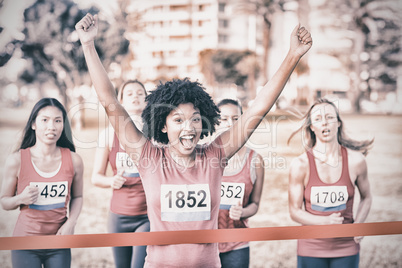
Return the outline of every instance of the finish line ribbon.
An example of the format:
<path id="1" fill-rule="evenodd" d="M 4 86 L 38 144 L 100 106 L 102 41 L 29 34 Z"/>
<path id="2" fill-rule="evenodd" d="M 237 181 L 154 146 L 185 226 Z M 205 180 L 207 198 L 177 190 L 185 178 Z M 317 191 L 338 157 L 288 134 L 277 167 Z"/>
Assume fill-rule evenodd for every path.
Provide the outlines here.
<path id="1" fill-rule="evenodd" d="M 31 236 L 19 237 L 0 237 L 0 250 L 42 249 L 101 247 L 133 246 L 146 245 L 160 245 L 177 244 L 200 243 L 234 242 L 239 241 L 257 241 L 280 240 L 345 237 L 402 234 L 402 221 L 390 222 L 363 223 L 332 225 L 296 226 L 253 228 L 203 230 L 174 231 L 131 233 L 86 234 L 66 235 Z"/>

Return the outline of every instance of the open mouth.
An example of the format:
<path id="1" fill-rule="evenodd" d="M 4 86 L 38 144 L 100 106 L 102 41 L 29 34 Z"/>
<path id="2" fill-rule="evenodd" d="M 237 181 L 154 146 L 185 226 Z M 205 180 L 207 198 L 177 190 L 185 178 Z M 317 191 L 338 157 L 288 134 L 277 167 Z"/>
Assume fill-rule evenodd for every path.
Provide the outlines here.
<path id="1" fill-rule="evenodd" d="M 195 135 L 184 135 L 179 138 L 180 142 L 184 148 L 189 149 L 193 147 L 194 143 Z"/>
<path id="2" fill-rule="evenodd" d="M 330 134 L 330 130 L 328 129 L 324 129 L 322 132 L 323 136 L 328 136 Z"/>
<path id="3" fill-rule="evenodd" d="M 53 138 L 56 137 L 56 134 L 52 133 L 47 133 L 49 134 L 44 135 L 49 138 Z"/>

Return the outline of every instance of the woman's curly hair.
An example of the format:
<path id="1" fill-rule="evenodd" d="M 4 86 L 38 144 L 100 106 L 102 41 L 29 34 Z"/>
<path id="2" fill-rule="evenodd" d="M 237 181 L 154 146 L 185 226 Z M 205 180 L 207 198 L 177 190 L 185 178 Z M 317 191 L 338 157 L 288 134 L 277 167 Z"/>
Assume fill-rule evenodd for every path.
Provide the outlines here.
<path id="1" fill-rule="evenodd" d="M 148 138 L 152 138 L 157 142 L 164 144 L 169 142 L 167 134 L 162 132 L 162 130 L 166 123 L 166 119 L 170 112 L 175 109 L 181 104 L 192 103 L 194 107 L 199 109 L 202 120 L 202 130 L 200 138 L 207 136 L 215 132 L 215 125 L 219 124 L 219 110 L 213 101 L 210 95 L 206 92 L 204 87 L 198 82 L 193 82 L 186 78 L 184 79 L 174 79 L 165 83 L 160 83 L 146 98 L 147 105 L 142 113 L 143 129 L 144 135 Z"/>

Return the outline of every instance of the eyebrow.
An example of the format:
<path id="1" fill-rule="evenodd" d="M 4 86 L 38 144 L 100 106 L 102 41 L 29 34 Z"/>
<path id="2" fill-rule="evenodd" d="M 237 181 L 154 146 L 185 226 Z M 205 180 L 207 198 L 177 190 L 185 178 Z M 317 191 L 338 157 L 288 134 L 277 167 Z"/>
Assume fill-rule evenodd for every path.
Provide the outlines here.
<path id="1" fill-rule="evenodd" d="M 174 116 L 179 116 L 183 114 L 176 111 L 171 115 Z"/>
<path id="2" fill-rule="evenodd" d="M 314 114 L 316 113 L 312 114 L 313 119 L 315 117 L 322 117 L 323 115 L 320 113 Z M 328 116 L 328 115 L 335 116 L 336 118 L 336 113 L 325 113 L 324 116 Z"/>
<path id="3" fill-rule="evenodd" d="M 184 113 L 181 113 L 177 111 L 176 110 L 173 114 L 173 116 L 177 115 L 182 116 L 180 115 L 184 115 Z M 196 112 L 193 113 L 193 117 L 195 115 L 200 115 L 201 113 L 196 111 Z"/>
<path id="4" fill-rule="evenodd" d="M 44 115 L 40 115 L 37 117 L 51 118 L 51 116 Z M 57 118 L 64 118 L 61 116 L 57 116 L 53 118 L 59 119 Z"/>
<path id="5" fill-rule="evenodd" d="M 221 117 L 225 117 L 236 118 L 237 116 L 237 118 L 241 116 L 239 115 L 229 115 L 221 114 Z"/>

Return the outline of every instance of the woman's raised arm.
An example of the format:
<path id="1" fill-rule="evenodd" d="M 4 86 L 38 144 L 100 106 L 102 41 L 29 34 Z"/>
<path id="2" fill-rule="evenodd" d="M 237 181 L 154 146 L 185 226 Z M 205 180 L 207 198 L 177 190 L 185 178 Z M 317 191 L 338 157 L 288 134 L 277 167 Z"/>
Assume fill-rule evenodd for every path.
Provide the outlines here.
<path id="1" fill-rule="evenodd" d="M 105 109 L 111 123 L 117 135 L 120 142 L 129 154 L 134 153 L 139 156 L 146 141 L 145 137 L 142 133 L 135 125 L 127 112 L 117 99 L 114 88 L 100 60 L 94 44 L 94 40 L 98 31 L 98 16 L 96 15 L 87 14 L 86 16 L 77 23 L 75 27 L 80 39 L 83 49 L 85 58 L 92 81 L 100 102 Z M 132 156 L 132 160 L 137 164 L 139 160 Z"/>
<path id="2" fill-rule="evenodd" d="M 255 99 L 252 106 L 242 115 L 234 126 L 227 131 L 221 134 L 221 138 L 225 153 L 228 158 L 232 157 L 246 142 L 265 116 L 270 110 L 281 93 L 287 81 L 300 59 L 312 46 L 312 39 L 310 33 L 305 28 L 298 25 L 293 29 L 291 36 L 290 48 L 288 53 L 278 70 L 272 78 L 268 82 L 259 93 Z"/>

